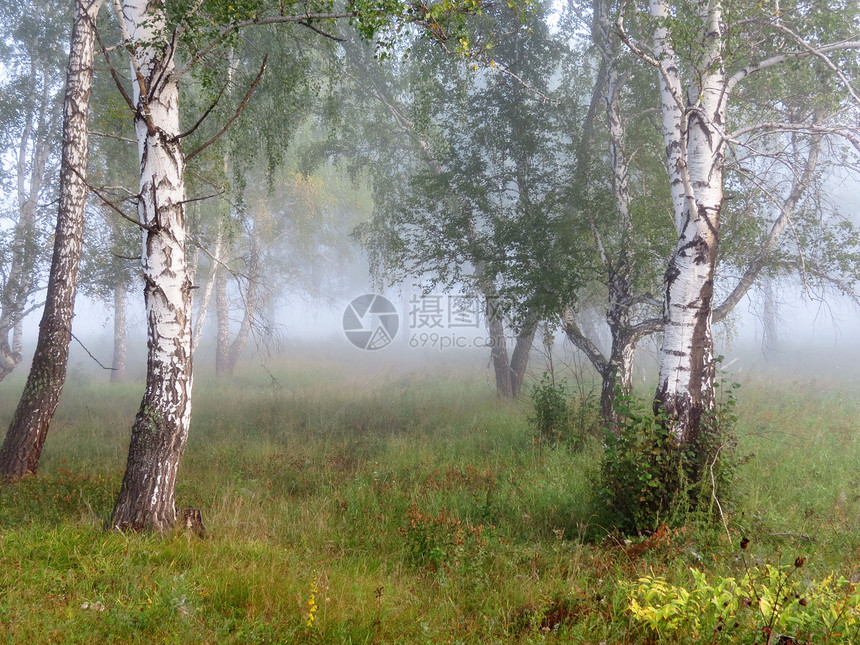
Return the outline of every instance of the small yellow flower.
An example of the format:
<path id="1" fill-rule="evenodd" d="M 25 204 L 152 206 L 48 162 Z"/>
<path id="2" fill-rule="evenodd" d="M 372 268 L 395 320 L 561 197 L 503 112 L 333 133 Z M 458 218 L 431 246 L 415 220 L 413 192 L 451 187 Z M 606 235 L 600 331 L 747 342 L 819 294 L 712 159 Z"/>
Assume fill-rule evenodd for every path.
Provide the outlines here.
<path id="1" fill-rule="evenodd" d="M 316 577 L 311 581 L 310 594 L 307 601 L 308 608 L 307 612 L 306 625 L 309 629 L 313 627 L 315 620 L 315 615 L 318 609 L 318 606 L 316 602 L 316 596 L 318 592 L 318 585 Z"/>

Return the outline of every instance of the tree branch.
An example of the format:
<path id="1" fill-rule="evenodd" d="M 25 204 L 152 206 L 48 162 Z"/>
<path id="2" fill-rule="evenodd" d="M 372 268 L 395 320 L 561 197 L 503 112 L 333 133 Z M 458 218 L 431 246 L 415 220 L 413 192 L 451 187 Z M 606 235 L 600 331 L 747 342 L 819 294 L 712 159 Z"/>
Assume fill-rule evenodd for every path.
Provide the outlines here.
<path id="1" fill-rule="evenodd" d="M 780 215 L 774 222 L 767 236 L 760 246 L 758 251 L 731 292 L 720 305 L 713 309 L 713 322 L 719 322 L 725 319 L 742 298 L 749 290 L 761 272 L 767 259 L 776 247 L 780 237 L 786 227 L 790 224 L 792 215 L 797 205 L 809 186 L 817 166 L 821 143 L 821 138 L 817 136 L 813 142 L 802 173 L 796 178 L 789 195 L 781 204 L 773 193 L 761 186 L 768 197 L 780 210 Z M 750 178 L 754 182 L 758 184 L 757 180 Z"/>
<path id="2" fill-rule="evenodd" d="M 812 52 L 806 50 L 789 52 L 773 56 L 743 68 L 734 73 L 728 80 L 726 86 L 727 92 L 731 92 L 736 85 L 748 75 L 758 72 L 783 63 L 792 59 L 809 56 L 814 53 L 823 55 L 830 52 L 851 49 L 860 49 L 860 41 L 846 40 L 814 48 Z"/>
<path id="3" fill-rule="evenodd" d="M 308 23 L 309 21 L 354 18 L 359 14 L 355 11 L 345 11 L 343 12 L 334 12 L 306 13 L 302 15 L 293 15 L 273 16 L 240 21 L 224 27 L 214 38 L 204 45 L 180 68 L 174 72 L 174 77 L 177 79 L 189 72 L 192 67 L 216 47 L 227 36 L 246 27 L 257 25 Z"/>
<path id="4" fill-rule="evenodd" d="M 188 130 L 176 136 L 176 138 L 181 139 L 190 135 L 202 124 L 219 102 L 229 84 L 229 81 L 223 85 L 216 98 L 194 125 Z"/>
<path id="5" fill-rule="evenodd" d="M 314 26 L 308 21 L 305 21 L 297 23 L 307 28 L 324 37 L 332 40 L 336 42 L 341 43 L 346 42 L 345 39 L 326 32 Z"/>
<path id="6" fill-rule="evenodd" d="M 131 97 L 126 90 L 119 75 L 110 58 L 108 51 L 101 38 L 98 29 L 94 27 L 94 33 L 102 52 L 108 66 L 109 71 L 113 80 L 121 95 L 132 112 L 136 114 L 137 110 Z M 122 22 L 122 15 L 117 18 Z"/>
<path id="7" fill-rule="evenodd" d="M 90 134 L 95 136 L 113 139 L 137 144 L 137 140 L 121 136 L 98 132 L 100 131 L 89 130 Z"/>
<path id="8" fill-rule="evenodd" d="M 855 92 L 846 76 L 839 69 L 824 53 L 818 50 L 811 45 L 799 35 L 789 28 L 785 26 L 777 19 L 774 26 L 781 31 L 791 36 L 806 52 L 822 61 L 828 69 L 835 73 L 849 94 L 856 104 L 860 105 L 860 96 Z"/>
<path id="9" fill-rule="evenodd" d="M 106 205 L 117 213 L 123 218 L 140 227 L 154 234 L 158 234 L 159 230 L 142 222 L 137 219 L 130 216 L 125 213 L 103 195 L 87 181 L 73 165 L 68 166 L 81 180 L 87 187 L 92 192 Z"/>
<path id="10" fill-rule="evenodd" d="M 572 307 L 567 307 L 562 315 L 562 322 L 565 333 L 568 339 L 579 349 L 583 352 L 601 376 L 604 376 L 609 366 L 609 362 L 603 354 L 592 341 L 583 334 L 576 323 L 574 313 Z"/>
<path id="11" fill-rule="evenodd" d="M 185 160 L 187 162 L 214 143 L 225 133 L 230 126 L 240 115 L 249 101 L 254 91 L 262 78 L 267 66 L 268 54 L 265 54 L 264 58 L 259 72 L 249 88 L 233 116 L 229 119 L 217 134 L 195 150 L 187 155 Z"/>

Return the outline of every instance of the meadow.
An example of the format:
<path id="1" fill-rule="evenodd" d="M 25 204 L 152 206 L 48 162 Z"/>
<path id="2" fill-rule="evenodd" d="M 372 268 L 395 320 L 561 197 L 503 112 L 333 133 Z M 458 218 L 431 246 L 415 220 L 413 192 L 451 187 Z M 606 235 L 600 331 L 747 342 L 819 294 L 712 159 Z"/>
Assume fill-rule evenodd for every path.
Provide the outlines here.
<path id="1" fill-rule="evenodd" d="M 658 577 L 658 586 L 692 588 L 699 574 L 714 582 L 773 568 L 784 575 L 774 584 L 802 592 L 822 580 L 844 578 L 835 593 L 849 596 L 860 577 L 860 388 L 856 380 L 815 381 L 770 375 L 746 379 L 738 392 L 738 448 L 744 458 L 736 476 L 737 497 L 724 505 L 724 522 L 691 523 L 647 536 L 622 537 L 607 524 L 593 487 L 600 470 L 601 442 L 594 436 L 549 447 L 534 442 L 528 401 L 498 401 L 485 378 L 452 366 L 372 375 L 324 358 L 287 360 L 269 367 L 274 378 L 250 367 L 228 383 L 197 376 L 192 432 L 180 475 L 177 505 L 201 509 L 207 533 L 203 539 L 181 530 L 172 535 L 120 534 L 103 530 L 122 477 L 131 422 L 141 394 L 140 382 L 108 387 L 101 378 L 78 374 L 68 383 L 36 477 L 0 488 L 0 640 L 9 643 L 522 643 L 641 644 L 664 642 L 765 642 L 769 611 L 762 603 L 750 610 L 749 625 L 686 626 L 671 637 L 631 613 L 631 600 L 642 576 Z M 847 606 L 821 642 L 858 642 L 855 607 Z M 8 424 L 19 382 L 3 383 L 0 423 Z"/>

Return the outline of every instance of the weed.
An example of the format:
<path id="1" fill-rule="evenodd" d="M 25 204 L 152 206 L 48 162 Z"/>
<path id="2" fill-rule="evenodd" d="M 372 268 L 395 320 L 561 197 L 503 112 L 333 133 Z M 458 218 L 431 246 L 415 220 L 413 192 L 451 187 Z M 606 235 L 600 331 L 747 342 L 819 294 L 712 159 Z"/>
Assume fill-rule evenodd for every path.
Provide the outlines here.
<path id="1" fill-rule="evenodd" d="M 629 610 L 634 619 L 665 639 L 675 643 L 728 643 L 747 642 L 765 645 L 780 643 L 855 643 L 860 631 L 860 589 L 843 578 L 828 576 L 819 582 L 798 580 L 797 572 L 804 564 L 803 558 L 796 558 L 794 566 L 780 567 L 765 564 L 749 569 L 742 578 L 714 576 L 710 581 L 705 573 L 694 568 L 689 570 L 694 582 L 689 588 L 670 584 L 661 576 L 643 576 L 636 584 L 628 585 Z"/>
<path id="2" fill-rule="evenodd" d="M 557 382 L 545 371 L 539 382 L 532 387 L 531 395 L 534 414 L 529 420 L 535 430 L 534 441 L 539 446 L 547 445 L 551 447 L 557 446 L 568 435 L 570 423 L 566 389 L 563 384 Z"/>

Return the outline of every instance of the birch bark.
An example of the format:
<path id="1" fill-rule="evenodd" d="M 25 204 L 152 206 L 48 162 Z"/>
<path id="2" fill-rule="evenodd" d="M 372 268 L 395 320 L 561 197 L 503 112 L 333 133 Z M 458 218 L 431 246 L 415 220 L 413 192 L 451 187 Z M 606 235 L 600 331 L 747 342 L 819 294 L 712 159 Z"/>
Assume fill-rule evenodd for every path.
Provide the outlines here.
<path id="1" fill-rule="evenodd" d="M 89 150 L 87 120 L 93 73 L 93 44 L 95 37 L 95 21 L 103 0 L 79 0 L 75 5 L 63 111 L 63 140 L 60 179 L 60 195 L 53 253 L 45 306 L 40 324 L 38 340 L 30 372 L 24 390 L 0 451 L 0 477 L 15 480 L 36 471 L 44 442 L 61 394 L 65 379 L 84 226 L 84 208 L 87 195 L 86 176 Z"/>
<path id="2" fill-rule="evenodd" d="M 133 426 L 125 475 L 109 524 L 114 529 L 168 531 L 175 523 L 175 487 L 178 468 L 185 448 L 190 423 L 192 380 L 191 340 L 191 288 L 185 251 L 185 157 L 179 141 L 179 90 L 175 73 L 174 43 L 165 41 L 164 5 L 146 0 L 124 0 L 118 10 L 121 26 L 132 57 L 133 98 L 136 108 L 135 121 L 140 167 L 139 220 L 144 224 L 142 257 L 148 340 L 146 389 Z"/>
<path id="3" fill-rule="evenodd" d="M 722 58 L 723 35 L 720 2 L 701 5 L 701 53 L 695 64 L 696 83 L 689 83 L 685 94 L 680 60 L 672 46 L 667 24 L 670 18 L 668 3 L 663 0 L 650 0 L 650 13 L 655 20 L 654 49 L 659 68 L 663 136 L 674 211 L 677 244 L 665 275 L 664 319 L 665 329 L 660 358 L 660 376 L 655 398 L 655 410 L 664 414 L 678 443 L 682 444 L 695 439 L 703 412 L 713 406 L 713 385 L 715 370 L 711 327 L 715 269 L 719 236 L 720 214 L 723 201 L 723 173 L 726 143 L 723 131 L 726 116 L 727 80 Z"/>

